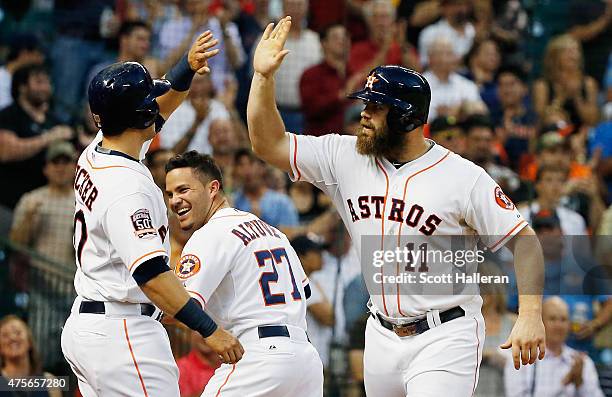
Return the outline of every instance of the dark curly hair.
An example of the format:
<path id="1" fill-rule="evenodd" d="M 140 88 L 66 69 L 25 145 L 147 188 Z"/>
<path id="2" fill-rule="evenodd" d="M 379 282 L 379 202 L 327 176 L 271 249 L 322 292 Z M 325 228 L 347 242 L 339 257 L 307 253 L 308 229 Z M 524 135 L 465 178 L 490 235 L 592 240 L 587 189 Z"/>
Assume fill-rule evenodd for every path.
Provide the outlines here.
<path id="1" fill-rule="evenodd" d="M 214 180 L 218 180 L 220 185 L 220 190 L 223 190 L 223 181 L 221 172 L 211 155 L 201 154 L 194 150 L 193 150 L 175 156 L 168 161 L 165 168 L 166 174 L 172 170 L 180 168 L 191 168 L 200 176 L 206 176 L 207 181 Z"/>

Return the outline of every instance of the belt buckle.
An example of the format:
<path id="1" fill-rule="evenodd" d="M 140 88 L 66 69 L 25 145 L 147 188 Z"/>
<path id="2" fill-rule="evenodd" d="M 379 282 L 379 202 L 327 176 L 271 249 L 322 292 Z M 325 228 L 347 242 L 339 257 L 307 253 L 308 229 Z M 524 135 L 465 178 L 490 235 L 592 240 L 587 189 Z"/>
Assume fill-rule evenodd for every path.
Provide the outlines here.
<path id="1" fill-rule="evenodd" d="M 409 324 L 401 325 L 393 325 L 393 332 L 394 332 L 400 337 L 404 337 L 416 335 L 417 333 L 416 325 L 413 323 Z"/>

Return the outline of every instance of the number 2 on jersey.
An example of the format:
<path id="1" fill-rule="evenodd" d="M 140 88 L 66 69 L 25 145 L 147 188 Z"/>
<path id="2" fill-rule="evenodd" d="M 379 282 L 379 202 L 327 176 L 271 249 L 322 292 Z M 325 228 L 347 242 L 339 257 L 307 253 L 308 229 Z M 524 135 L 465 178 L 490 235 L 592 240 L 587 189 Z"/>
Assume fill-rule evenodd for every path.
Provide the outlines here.
<path id="1" fill-rule="evenodd" d="M 84 212 L 80 210 L 75 213 L 74 220 L 74 229 L 73 244 L 75 248 L 77 255 L 77 264 L 81 267 L 81 258 L 84 245 L 87 240 L 88 236 L 85 220 Z M 77 221 L 81 223 L 80 232 L 80 237 L 78 241 L 78 246 L 77 243 Z"/>
<path id="2" fill-rule="evenodd" d="M 270 288 L 270 283 L 278 283 L 279 275 L 275 265 L 282 263 L 282 259 L 285 257 L 293 289 L 291 295 L 294 301 L 301 300 L 301 296 L 297 286 L 287 252 L 283 247 L 270 250 L 264 250 L 255 252 L 255 254 L 259 267 L 262 268 L 266 266 L 266 262 L 270 261 L 272 269 L 272 272 L 264 272 L 261 276 L 259 281 L 266 306 L 284 304 L 286 303 L 285 294 L 283 293 L 272 294 Z"/>

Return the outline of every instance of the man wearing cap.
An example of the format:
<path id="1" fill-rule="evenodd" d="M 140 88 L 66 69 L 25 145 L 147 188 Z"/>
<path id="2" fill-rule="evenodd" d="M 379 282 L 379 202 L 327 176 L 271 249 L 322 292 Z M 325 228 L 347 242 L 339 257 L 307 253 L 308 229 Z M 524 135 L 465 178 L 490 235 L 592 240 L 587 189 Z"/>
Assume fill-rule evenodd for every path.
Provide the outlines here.
<path id="1" fill-rule="evenodd" d="M 46 185 L 24 194 L 18 202 L 15 210 L 10 240 L 28 247 L 48 258 L 64 264 L 74 264 L 74 250 L 72 244 L 72 219 L 74 212 L 74 195 L 72 191 L 72 183 L 76 166 L 76 152 L 72 144 L 64 141 L 60 141 L 51 145 L 46 152 L 46 162 L 42 170 L 48 181 Z"/>
<path id="2" fill-rule="evenodd" d="M 70 296 L 72 288 L 62 283 L 57 283 L 57 275 L 52 280 L 49 272 L 57 272 L 58 266 L 65 271 L 74 272 L 74 249 L 72 243 L 73 217 L 75 205 L 72 187 L 76 165 L 77 154 L 72 144 L 64 141 L 53 143 L 46 151 L 43 172 L 47 179 L 47 184 L 24 194 L 19 201 L 15 210 L 10 236 L 11 240 L 30 249 L 43 256 L 45 259 L 31 259 L 30 264 L 33 268 L 33 274 L 41 276 L 30 278 L 29 293 L 30 318 L 29 322 L 34 334 L 34 340 L 40 342 L 58 340 L 63 321 L 56 323 L 49 323 L 49 319 L 63 319 L 68 308 L 62 306 L 64 300 L 51 300 L 51 296 Z M 38 350 L 43 353 L 41 358 L 45 367 L 54 367 L 61 356 L 58 344 L 55 343 Z M 55 316 L 48 316 L 51 311 L 57 312 Z M 25 272 L 29 270 L 23 268 L 18 271 Z"/>
<path id="3" fill-rule="evenodd" d="M 536 178 L 535 185 L 535 189 L 537 196 L 533 201 L 518 206 L 518 209 L 521 213 L 530 223 L 534 220 L 534 216 L 542 210 L 555 211 L 560 221 L 561 229 L 564 235 L 587 235 L 585 220 L 581 215 L 574 211 L 561 205 L 560 201 L 563 195 L 563 190 L 568 178 L 568 169 L 551 164 L 546 164 L 539 167 Z"/>
<path id="4" fill-rule="evenodd" d="M 456 117 L 450 116 L 439 116 L 432 121 L 429 125 L 431 139 L 437 143 L 460 155 L 464 154 L 465 146 L 465 139 L 463 127 L 458 121 Z"/>

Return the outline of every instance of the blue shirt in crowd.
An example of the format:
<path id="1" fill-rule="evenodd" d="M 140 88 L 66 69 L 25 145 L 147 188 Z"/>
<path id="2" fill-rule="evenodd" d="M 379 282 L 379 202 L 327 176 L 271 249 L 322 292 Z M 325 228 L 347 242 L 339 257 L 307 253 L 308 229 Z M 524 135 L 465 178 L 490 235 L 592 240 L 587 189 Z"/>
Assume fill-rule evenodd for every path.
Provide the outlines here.
<path id="1" fill-rule="evenodd" d="M 298 213 L 292 201 L 287 195 L 268 189 L 260 199 L 259 205 L 261 213 L 260 218 L 265 222 L 275 227 L 284 226 L 298 226 Z M 234 194 L 234 207 L 240 210 L 250 212 L 252 211 L 250 202 L 241 190 Z"/>

